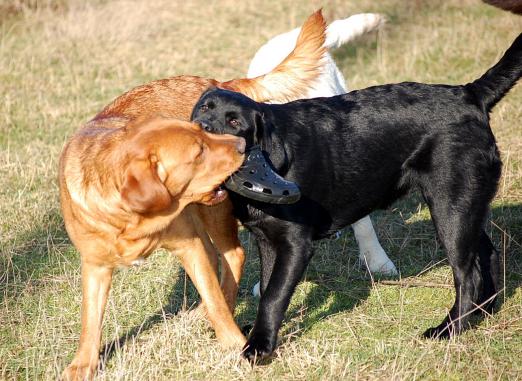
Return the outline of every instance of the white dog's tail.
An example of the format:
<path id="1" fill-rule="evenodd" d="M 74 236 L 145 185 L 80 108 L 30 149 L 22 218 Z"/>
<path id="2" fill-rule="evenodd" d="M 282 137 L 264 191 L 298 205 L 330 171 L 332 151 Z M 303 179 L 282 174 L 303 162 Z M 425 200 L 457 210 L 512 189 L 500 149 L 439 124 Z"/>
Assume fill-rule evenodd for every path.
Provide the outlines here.
<path id="1" fill-rule="evenodd" d="M 284 56 L 272 68 L 252 78 L 237 79 L 220 84 L 221 87 L 240 92 L 259 102 L 274 101 L 285 102 L 303 97 L 322 72 L 324 56 L 326 52 L 325 45 L 326 24 L 320 10 L 310 16 L 303 25 L 297 39 Z"/>
<path id="2" fill-rule="evenodd" d="M 325 47 L 328 49 L 335 49 L 352 40 L 362 35 L 377 29 L 384 24 L 385 19 L 382 15 L 370 13 L 365 13 L 361 14 L 357 14 L 341 20 L 336 20 L 329 25 L 327 29 Z"/>
<path id="3" fill-rule="evenodd" d="M 296 45 L 298 34 L 300 37 L 301 28 L 297 28 L 288 32 L 276 36 L 271 39 L 257 51 L 249 66 L 247 77 L 252 78 L 257 77 L 266 73 L 275 68 L 292 50 Z M 328 49 L 336 48 L 362 35 L 378 28 L 384 23 L 385 19 L 383 15 L 366 13 L 354 15 L 345 19 L 333 21 L 326 31 L 326 40 L 324 47 Z"/>

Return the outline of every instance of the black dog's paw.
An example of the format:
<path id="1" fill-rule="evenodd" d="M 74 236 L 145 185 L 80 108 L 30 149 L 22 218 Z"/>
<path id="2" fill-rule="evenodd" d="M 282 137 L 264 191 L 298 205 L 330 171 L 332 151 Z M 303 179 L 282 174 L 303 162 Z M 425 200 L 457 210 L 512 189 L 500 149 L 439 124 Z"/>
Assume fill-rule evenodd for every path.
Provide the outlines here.
<path id="1" fill-rule="evenodd" d="M 481 297 L 482 301 L 478 303 L 479 307 L 473 312 L 473 315 L 483 316 L 487 316 L 493 314 L 495 310 L 497 297 L 496 297 L 494 293 L 493 295 L 486 294 Z"/>
<path id="2" fill-rule="evenodd" d="M 428 329 L 424 332 L 422 336 L 425 338 L 430 339 L 449 339 L 455 333 L 453 332 L 454 328 L 452 324 L 443 323 L 436 327 L 433 327 Z"/>
<path id="3" fill-rule="evenodd" d="M 249 324 L 247 324 L 241 327 L 241 332 L 244 334 L 242 335 L 248 336 L 253 327 L 253 325 Z"/>
<path id="4" fill-rule="evenodd" d="M 252 364 L 261 362 L 265 360 L 270 357 L 275 348 L 275 342 L 273 343 L 268 337 L 254 335 L 248 339 L 243 349 L 242 355 Z"/>

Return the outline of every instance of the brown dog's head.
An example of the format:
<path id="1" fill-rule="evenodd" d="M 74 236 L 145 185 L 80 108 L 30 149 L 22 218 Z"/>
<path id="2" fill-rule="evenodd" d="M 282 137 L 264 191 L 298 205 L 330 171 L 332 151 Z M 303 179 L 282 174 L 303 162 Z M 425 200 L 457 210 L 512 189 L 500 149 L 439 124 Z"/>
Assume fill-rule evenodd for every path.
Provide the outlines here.
<path id="1" fill-rule="evenodd" d="M 120 190 L 122 199 L 132 211 L 143 214 L 163 211 L 175 205 L 197 202 L 212 205 L 222 201 L 226 198 L 226 192 L 218 189 L 227 177 L 237 170 L 244 160 L 245 143 L 244 139 L 228 135 L 215 135 L 204 132 L 197 125 L 172 119 L 154 119 L 128 129 L 128 138 L 123 142 L 126 162 Z"/>

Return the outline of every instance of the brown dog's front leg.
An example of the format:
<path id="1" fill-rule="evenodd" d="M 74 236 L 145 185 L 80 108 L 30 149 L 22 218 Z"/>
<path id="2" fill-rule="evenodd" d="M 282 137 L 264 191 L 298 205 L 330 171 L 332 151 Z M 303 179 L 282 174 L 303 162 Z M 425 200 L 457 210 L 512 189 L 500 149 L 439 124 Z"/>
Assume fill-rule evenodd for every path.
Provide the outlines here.
<path id="1" fill-rule="evenodd" d="M 89 380 L 93 378 L 98 366 L 102 324 L 107 298 L 109 293 L 112 279 L 113 269 L 114 268 L 92 264 L 82 261 L 82 292 L 81 331 L 79 347 L 73 360 L 70 365 L 66 368 L 62 374 L 62 379 L 67 380 Z"/>
<path id="2" fill-rule="evenodd" d="M 214 267 L 201 240 L 196 239 L 192 241 L 190 250 L 180 250 L 178 254 L 185 270 L 196 287 L 206 308 L 208 317 L 219 341 L 224 347 L 241 346 L 247 341 L 236 324 L 222 291 L 218 281 L 216 272 Z"/>
<path id="3" fill-rule="evenodd" d="M 215 234 L 213 238 L 213 242 L 221 256 L 221 287 L 230 309 L 232 313 L 235 307 L 240 280 L 243 272 L 245 260 L 245 254 L 237 237 L 237 221 L 234 219 L 232 224 L 226 225 L 224 234 Z"/>
<path id="4" fill-rule="evenodd" d="M 245 254 L 238 237 L 237 221 L 232 212 L 232 204 L 228 201 L 226 201 L 212 207 L 199 206 L 198 213 L 204 225 L 204 229 L 210 237 L 217 250 L 221 256 L 221 287 L 230 309 L 232 313 L 235 307 L 239 284 L 244 268 Z"/>

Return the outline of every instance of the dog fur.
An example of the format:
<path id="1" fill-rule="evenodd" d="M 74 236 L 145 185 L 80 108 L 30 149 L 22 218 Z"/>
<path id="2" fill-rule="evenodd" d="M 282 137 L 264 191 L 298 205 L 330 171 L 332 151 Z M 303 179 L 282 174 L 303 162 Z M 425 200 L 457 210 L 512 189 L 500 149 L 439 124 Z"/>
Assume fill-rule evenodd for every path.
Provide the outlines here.
<path id="1" fill-rule="evenodd" d="M 325 26 L 321 12 L 315 12 L 304 24 L 295 48 L 282 63 L 267 74 L 251 79 L 238 79 L 226 82 L 190 76 L 183 76 L 155 81 L 135 88 L 117 98 L 70 138 L 61 156 L 59 177 L 62 209 L 67 230 L 82 258 L 82 328 L 78 350 L 70 365 L 63 371 L 62 378 L 70 380 L 92 378 L 97 369 L 103 316 L 115 266 L 137 264 L 156 248 L 165 247 L 179 257 L 183 266 L 198 290 L 202 299 L 200 312 L 207 315 L 221 344 L 225 346 L 243 346 L 245 338 L 233 320 L 233 311 L 244 262 L 244 253 L 237 236 L 237 222 L 232 214 L 230 201 L 225 200 L 213 207 L 188 203 L 193 202 L 212 203 L 218 199 L 213 189 L 238 167 L 222 169 L 217 165 L 210 166 L 210 157 L 215 163 L 218 148 L 210 149 L 212 138 L 203 135 L 189 124 L 174 119 L 187 121 L 194 104 L 208 86 L 216 86 L 244 93 L 260 101 L 296 99 L 306 93 L 308 86 L 321 74 Z M 186 156 L 194 150 L 196 156 L 190 161 L 192 170 L 182 170 L 174 165 L 174 157 Z M 221 255 L 221 284 L 217 281 L 218 254 Z M 160 115 L 168 120 L 149 120 Z M 230 154 L 222 153 L 223 158 L 229 158 Z M 202 147 L 206 150 L 199 152 L 197 147 Z"/>
<path id="2" fill-rule="evenodd" d="M 484 228 L 490 203 L 496 192 L 501 172 L 501 160 L 489 122 L 489 112 L 522 76 L 522 33 L 517 38 L 498 63 L 476 81 L 460 86 L 407 83 L 377 86 L 334 97 L 302 100 L 280 105 L 258 103 L 241 94 L 219 89 L 208 90 L 195 105 L 192 118 L 209 132 L 234 134 L 245 138 L 248 147 L 259 143 L 277 171 L 287 179 L 295 182 L 301 187 L 302 199 L 293 205 L 269 205 L 253 201 L 237 195 L 231 195 L 237 217 L 256 236 L 261 259 L 261 297 L 256 320 L 242 354 L 251 361 L 267 358 L 276 347 L 277 335 L 292 295 L 313 254 L 312 240 L 323 238 L 379 208 L 385 208 L 413 188 L 419 189 L 430 210 L 437 234 L 452 267 L 456 292 L 455 302 L 448 315 L 438 326 L 426 330 L 424 337 L 448 337 L 458 334 L 469 326 L 470 316 L 473 312 L 488 311 L 493 308 L 499 285 L 499 256 Z"/>
<path id="3" fill-rule="evenodd" d="M 82 331 L 77 355 L 64 374 L 67 379 L 82 379 L 91 377 L 98 362 L 102 318 L 114 268 L 120 266 L 128 266 L 144 261 L 157 247 L 178 250 L 184 237 L 184 230 L 173 223 L 187 205 L 194 202 L 212 205 L 223 200 L 226 194 L 214 191 L 228 176 L 238 169 L 244 159 L 244 140 L 230 136 L 218 141 L 209 134 L 203 134 L 198 126 L 174 119 L 157 119 L 127 123 L 113 120 L 95 120 L 87 125 L 69 141 L 62 153 L 60 164 L 60 187 L 61 205 L 67 232 L 82 258 Z M 216 275 L 204 251 L 197 251 L 180 256 L 181 261 L 207 305 L 218 307 L 211 315 L 224 319 L 214 323 L 218 336 L 241 344 L 243 337 L 230 315 L 227 304 L 219 287 L 209 287 L 217 282 Z M 225 314 L 218 309 L 223 307 Z"/>
<path id="4" fill-rule="evenodd" d="M 378 29 L 385 23 L 383 15 L 368 13 L 353 15 L 345 19 L 336 20 L 329 24 L 326 31 L 326 39 L 324 47 L 328 49 L 323 58 L 324 62 L 322 72 L 318 78 L 301 99 L 309 98 L 335 96 L 349 92 L 345 79 L 332 57 L 328 51 L 339 47 L 365 34 Z M 398 275 L 397 269 L 380 244 L 369 216 L 366 216 L 351 225 L 359 248 L 359 260 L 361 264 L 365 265 L 370 272 L 388 275 Z M 247 77 L 252 78 L 268 73 L 282 61 L 294 47 L 301 29 L 297 28 L 288 32 L 276 36 L 270 40 L 257 51 L 249 66 Z M 260 297 L 260 282 L 253 287 L 252 295 Z M 280 102 L 267 102 L 271 103 L 282 103 Z"/>
<path id="5" fill-rule="evenodd" d="M 309 86 L 304 98 L 311 98 L 338 95 L 347 92 L 346 80 L 328 51 L 338 48 L 345 44 L 350 42 L 363 35 L 378 29 L 384 24 L 385 20 L 382 15 L 370 13 L 352 15 L 345 19 L 336 20 L 329 24 L 326 31 L 326 38 L 324 46 L 327 50 L 324 55 L 322 73 L 312 86 Z M 281 62 L 289 54 L 296 44 L 301 28 L 297 28 L 288 32 L 275 36 L 266 43 L 257 51 L 249 65 L 247 77 L 252 78 L 268 73 Z M 283 102 L 271 101 L 267 103 L 281 103 Z"/>

